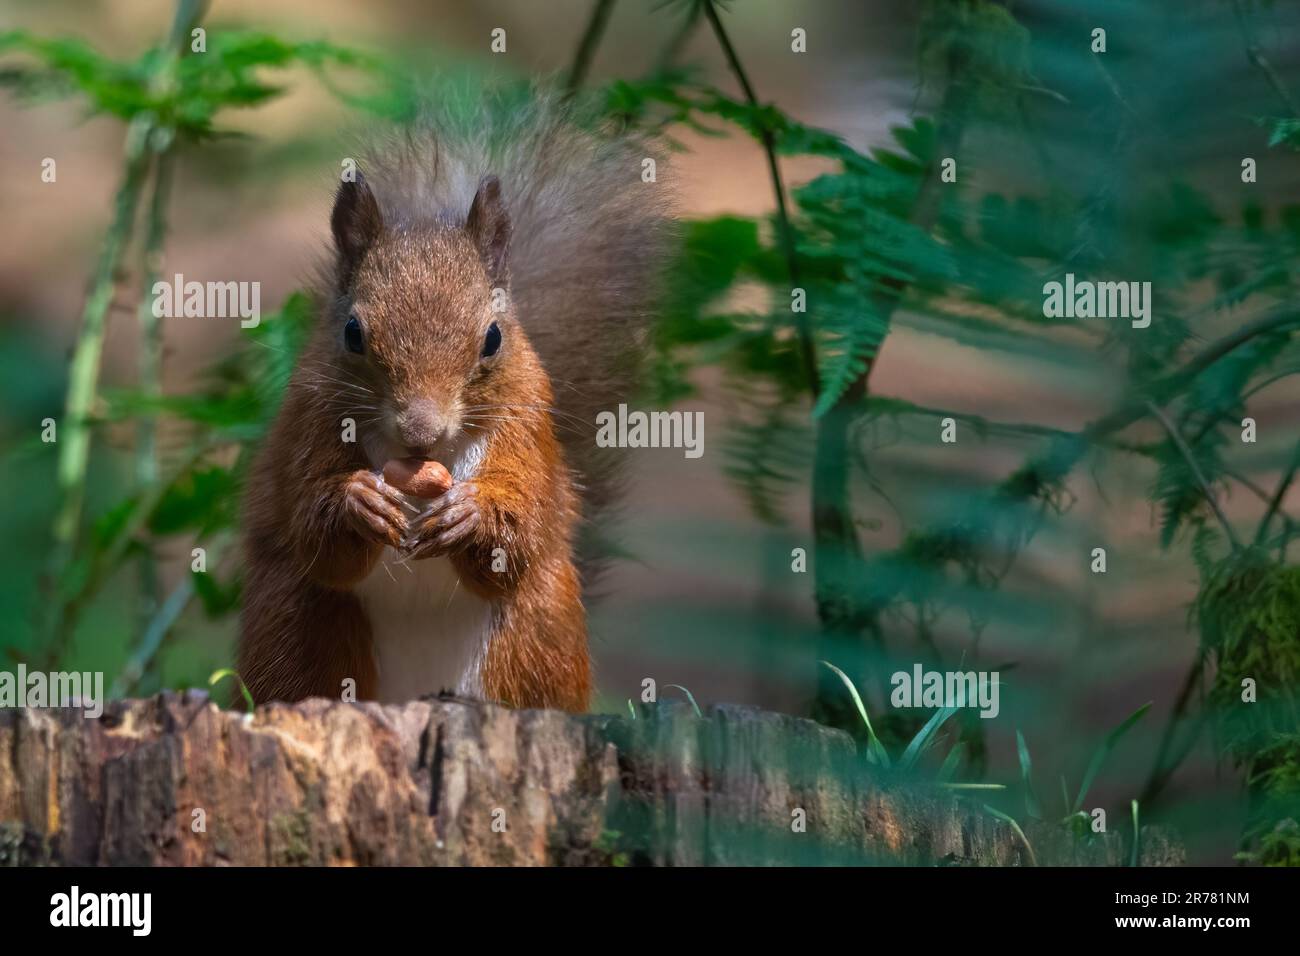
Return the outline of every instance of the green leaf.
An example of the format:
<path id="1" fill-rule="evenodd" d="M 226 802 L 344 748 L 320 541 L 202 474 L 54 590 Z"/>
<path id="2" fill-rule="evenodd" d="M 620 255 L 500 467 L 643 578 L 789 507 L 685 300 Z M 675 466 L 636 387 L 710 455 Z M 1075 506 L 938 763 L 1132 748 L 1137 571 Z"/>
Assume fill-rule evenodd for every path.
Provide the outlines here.
<path id="1" fill-rule="evenodd" d="M 192 470 L 181 475 L 170 485 L 154 509 L 149 520 L 149 529 L 156 535 L 174 534 L 183 530 L 195 530 L 202 536 L 223 528 L 233 527 L 238 509 L 238 484 L 231 469 L 219 466 L 211 466 Z"/>
<path id="2" fill-rule="evenodd" d="M 789 411 L 784 403 L 776 402 L 761 410 L 762 418 L 757 422 L 741 421 L 729 425 L 722 443 L 726 461 L 724 472 L 740 489 L 749 503 L 752 513 L 760 520 L 776 526 L 784 524 L 783 499 L 787 493 L 800 487 L 800 481 L 807 476 L 813 449 L 813 440 L 804 416 Z"/>
<path id="3" fill-rule="evenodd" d="M 331 90 L 325 71 L 341 67 L 357 70 L 371 77 L 386 75 L 379 60 L 347 48 L 319 41 L 294 43 L 255 30 L 209 30 L 206 53 L 181 57 L 170 67 L 170 56 L 159 47 L 153 47 L 132 62 L 119 62 L 103 55 L 78 39 L 42 39 L 24 31 L 0 32 L 0 54 L 15 52 L 32 56 L 46 72 L 35 76 L 30 70 L 11 73 L 9 85 L 29 95 L 65 95 L 76 90 L 90 101 L 93 112 L 111 114 L 127 122 L 146 116 L 154 127 L 173 129 L 196 140 L 217 135 L 211 123 L 221 109 L 257 106 L 283 93 L 283 88 L 264 81 L 259 72 L 301 64 L 313 69 Z M 155 82 L 164 69 L 174 70 L 173 82 Z"/>
<path id="4" fill-rule="evenodd" d="M 138 496 L 134 495 L 120 501 L 111 507 L 96 520 L 93 527 L 92 538 L 95 548 L 100 551 L 108 550 L 131 525 L 131 520 L 140 503 Z"/>
<path id="5" fill-rule="evenodd" d="M 823 339 L 818 353 L 822 391 L 813 410 L 813 417 L 820 417 L 832 409 L 858 378 L 864 374 L 885 334 L 887 326 L 879 317 L 868 313 L 868 307 L 864 301 L 858 320 L 840 323 L 835 337 L 830 343 Z M 832 313 L 828 307 L 822 317 L 829 319 Z"/>
<path id="6" fill-rule="evenodd" d="M 127 120 L 155 106 L 155 98 L 148 89 L 149 71 L 144 60 L 131 64 L 119 62 L 100 54 L 83 41 L 73 38 L 47 39 L 34 36 L 26 30 L 0 32 L 0 54 L 15 52 L 26 54 L 38 61 L 47 73 L 39 80 L 27 75 L 26 86 L 29 92 L 39 89 L 46 93 L 79 91 L 91 101 L 97 112 L 105 112 Z"/>
<path id="7" fill-rule="evenodd" d="M 219 618 L 238 609 L 242 591 L 241 582 L 237 579 L 223 586 L 213 572 L 202 572 L 190 571 L 195 594 L 199 597 L 205 612 L 209 617 Z"/>
<path id="8" fill-rule="evenodd" d="M 1270 134 L 1268 144 L 1270 148 L 1282 145 L 1287 145 L 1293 149 L 1300 150 L 1300 118 L 1282 117 L 1284 118 L 1259 118 L 1255 120 L 1257 124 L 1269 130 Z"/>

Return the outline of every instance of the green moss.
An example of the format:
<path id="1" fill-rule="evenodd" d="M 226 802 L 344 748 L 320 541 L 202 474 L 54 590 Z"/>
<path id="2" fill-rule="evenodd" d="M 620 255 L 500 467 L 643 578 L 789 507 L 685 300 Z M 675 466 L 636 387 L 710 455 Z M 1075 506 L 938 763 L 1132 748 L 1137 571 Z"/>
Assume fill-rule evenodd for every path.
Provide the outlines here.
<path id="1" fill-rule="evenodd" d="M 20 822 L 0 822 L 0 867 L 38 866 L 49 865 L 52 860 L 49 844 L 45 837 Z"/>
<path id="2" fill-rule="evenodd" d="M 1219 567 L 1207 582 L 1195 605 L 1203 646 L 1214 666 L 1215 676 L 1209 692 L 1210 703 L 1221 719 L 1226 748 L 1238 764 L 1248 761 L 1255 752 L 1274 743 L 1275 735 L 1298 731 L 1296 690 L 1300 676 L 1300 566 L 1274 566 L 1261 553 L 1251 550 Z M 1255 682 L 1257 697 L 1255 704 L 1242 701 L 1243 683 L 1248 678 Z"/>
<path id="3" fill-rule="evenodd" d="M 1247 862 L 1268 866 L 1300 866 L 1300 825 L 1292 818 L 1286 818 L 1278 823 L 1272 830 L 1260 836 L 1254 850 L 1238 854 L 1238 858 Z"/>
<path id="4" fill-rule="evenodd" d="M 313 864 L 311 813 L 304 807 L 288 813 L 277 814 L 271 821 L 271 861 L 273 866 L 297 866 Z"/>
<path id="5" fill-rule="evenodd" d="M 1272 865 L 1300 865 L 1300 835 L 1294 821 L 1300 817 L 1300 703 L 1297 699 L 1300 674 L 1300 566 L 1275 566 L 1265 555 L 1252 549 L 1218 567 L 1208 580 L 1194 607 L 1204 650 L 1215 668 L 1207 702 L 1216 718 L 1225 754 L 1246 772 L 1249 809 L 1241 858 Z M 1255 681 L 1256 701 L 1243 701 L 1243 680 Z"/>

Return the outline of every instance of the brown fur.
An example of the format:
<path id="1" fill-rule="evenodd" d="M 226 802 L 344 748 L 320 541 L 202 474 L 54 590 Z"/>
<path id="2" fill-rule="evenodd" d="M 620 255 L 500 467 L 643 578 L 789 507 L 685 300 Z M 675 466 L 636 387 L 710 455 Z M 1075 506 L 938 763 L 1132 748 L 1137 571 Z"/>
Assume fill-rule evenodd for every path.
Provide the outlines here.
<path id="1" fill-rule="evenodd" d="M 581 579 L 574 560 L 575 534 L 583 511 L 557 427 L 552 375 L 562 369 L 564 389 L 582 398 L 557 410 L 593 424 L 580 441 L 570 440 L 588 511 L 611 500 L 609 469 L 594 455 L 594 411 L 625 399 L 632 382 L 627 356 L 643 328 L 652 257 L 661 252 L 663 206 L 642 197 L 640 209 L 628 194 L 640 186 L 638 154 L 625 143 L 608 145 L 568 130 L 555 107 L 542 103 L 531 122 L 506 131 L 510 150 L 450 146 L 430 132 L 420 155 L 417 137 L 373 167 L 378 199 L 364 179 L 340 188 L 332 221 L 337 256 L 320 295 L 321 319 L 295 371 L 280 413 L 250 475 L 246 509 L 246 595 L 237 668 L 257 701 L 339 695 L 345 678 L 355 678 L 359 698 L 374 696 L 377 678 L 366 611 L 351 590 L 369 574 L 386 545 L 404 549 L 415 560 L 445 553 L 464 586 L 492 603 L 492 625 L 480 677 L 485 697 L 511 705 L 586 709 L 591 683 Z M 368 449 L 431 448 L 460 436 L 486 436 L 486 453 L 473 479 L 459 482 L 421 518 L 404 513 L 394 490 L 377 479 Z M 365 354 L 345 349 L 343 327 L 354 313 L 364 327 Z M 486 327 L 496 320 L 503 342 L 495 357 L 479 358 Z M 493 286 L 508 286 L 512 308 L 501 314 L 491 310 Z M 340 440 L 345 416 L 356 421 L 357 442 Z M 505 573 L 491 570 L 494 548 L 508 555 Z M 546 344 L 547 363 L 534 350 L 533 340 Z"/>

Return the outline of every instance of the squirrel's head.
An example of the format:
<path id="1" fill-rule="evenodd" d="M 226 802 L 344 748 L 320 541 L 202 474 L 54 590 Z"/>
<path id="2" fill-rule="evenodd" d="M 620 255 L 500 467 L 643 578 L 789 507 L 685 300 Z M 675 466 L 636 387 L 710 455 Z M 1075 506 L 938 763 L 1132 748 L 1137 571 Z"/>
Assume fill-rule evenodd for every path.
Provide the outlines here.
<path id="1" fill-rule="evenodd" d="M 330 220 L 336 251 L 336 295 L 329 316 L 330 356 L 340 374 L 339 388 L 350 388 L 365 419 L 357 419 L 372 458 L 403 456 L 446 458 L 511 414 L 505 402 L 521 402 L 517 381 L 538 365 L 509 304 L 506 256 L 511 228 L 497 177 L 486 176 L 478 187 L 464 224 L 385 222 L 373 193 L 360 172 L 353 181 L 341 183 Z"/>

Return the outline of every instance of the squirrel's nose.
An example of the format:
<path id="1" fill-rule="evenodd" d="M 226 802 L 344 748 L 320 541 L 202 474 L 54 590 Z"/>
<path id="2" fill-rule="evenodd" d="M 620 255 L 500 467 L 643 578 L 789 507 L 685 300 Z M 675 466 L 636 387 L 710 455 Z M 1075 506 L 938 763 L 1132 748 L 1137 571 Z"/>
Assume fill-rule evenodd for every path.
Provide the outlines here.
<path id="1" fill-rule="evenodd" d="M 448 421 L 438 402 L 428 399 L 414 399 L 398 412 L 396 419 L 398 435 L 411 457 L 430 457 L 437 444 L 448 432 Z"/>

